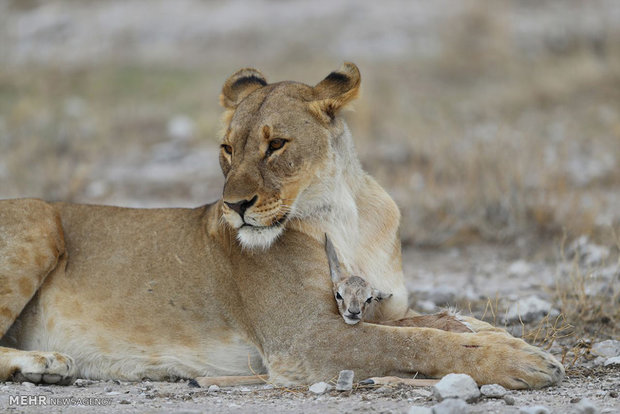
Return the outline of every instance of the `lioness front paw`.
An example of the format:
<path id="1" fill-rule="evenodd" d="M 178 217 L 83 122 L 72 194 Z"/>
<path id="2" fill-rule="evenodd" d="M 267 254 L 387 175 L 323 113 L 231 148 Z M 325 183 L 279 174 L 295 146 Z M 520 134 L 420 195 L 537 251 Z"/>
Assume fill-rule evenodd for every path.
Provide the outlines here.
<path id="1" fill-rule="evenodd" d="M 523 389 L 540 388 L 560 383 L 566 374 L 563 365 L 552 355 L 519 339 L 502 334 L 489 334 L 492 339 L 489 344 L 491 352 L 488 359 L 487 369 L 490 370 L 488 379 L 485 383 L 497 383 L 512 389 Z"/>
<path id="2" fill-rule="evenodd" d="M 65 385 L 72 384 L 75 379 L 75 365 L 73 359 L 66 355 L 55 352 L 25 351 L 16 357 L 11 361 L 15 368 L 12 378 L 14 382 L 26 382 L 52 384 Z"/>

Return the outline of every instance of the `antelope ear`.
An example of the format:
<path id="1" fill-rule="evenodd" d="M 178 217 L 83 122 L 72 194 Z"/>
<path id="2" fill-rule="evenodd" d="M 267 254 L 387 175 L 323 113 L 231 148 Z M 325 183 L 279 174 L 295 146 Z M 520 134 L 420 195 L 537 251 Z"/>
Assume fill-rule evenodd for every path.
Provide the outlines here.
<path id="1" fill-rule="evenodd" d="M 341 109 L 357 97 L 359 93 L 361 78 L 359 70 L 355 64 L 346 61 L 341 68 L 337 71 L 332 72 L 314 87 L 316 99 L 310 105 L 311 110 L 317 115 L 322 117 L 327 116 L 331 121 Z"/>
<path id="2" fill-rule="evenodd" d="M 329 266 L 332 283 L 336 283 L 342 279 L 342 275 L 338 258 L 337 254 L 333 245 L 330 240 L 326 233 L 325 238 L 325 248 L 327 255 Z"/>
<path id="3" fill-rule="evenodd" d="M 377 289 L 373 289 L 373 297 L 378 301 L 382 301 L 383 299 L 387 299 L 393 296 L 394 295 L 390 293 L 390 294 L 385 293 Z"/>
<path id="4" fill-rule="evenodd" d="M 222 91 L 220 97 L 220 103 L 225 109 L 234 110 L 242 100 L 255 90 L 259 88 L 267 85 L 267 81 L 260 71 L 252 68 L 245 68 L 238 71 L 228 78 L 222 87 Z"/>

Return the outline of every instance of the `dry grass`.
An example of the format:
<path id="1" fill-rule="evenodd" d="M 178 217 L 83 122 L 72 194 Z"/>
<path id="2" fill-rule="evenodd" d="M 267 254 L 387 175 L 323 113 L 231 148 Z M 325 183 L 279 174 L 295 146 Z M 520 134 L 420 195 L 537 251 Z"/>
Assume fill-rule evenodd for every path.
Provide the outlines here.
<path id="1" fill-rule="evenodd" d="M 401 54 L 392 58 L 376 58 L 360 52 L 343 52 L 342 59 L 354 60 L 362 68 L 364 94 L 348 117 L 364 165 L 396 199 L 403 212 L 402 236 L 405 243 L 431 246 L 466 243 L 476 240 L 510 241 L 524 234 L 556 235 L 566 230 L 571 237 L 587 234 L 604 242 L 608 227 L 619 224 L 620 148 L 620 32 L 604 28 L 595 32 L 578 29 L 561 34 L 551 32 L 528 37 L 535 46 L 521 45 L 508 24 L 520 5 L 509 2 L 470 1 L 462 11 L 425 35 L 439 44 L 441 52 L 435 55 Z M 322 44 L 304 53 L 309 44 L 297 46 L 281 41 L 279 48 L 261 54 L 261 42 L 271 45 L 268 33 L 259 32 L 251 42 L 231 43 L 237 53 L 228 61 L 186 59 L 153 65 L 122 54 L 91 64 L 58 66 L 54 63 L 0 67 L 0 197 L 35 196 L 51 199 L 106 202 L 106 198 L 93 199 L 86 190 L 91 182 L 105 178 L 106 167 L 115 162 L 129 164 L 148 163 L 151 148 L 169 140 L 165 125 L 175 114 L 184 114 L 196 122 L 196 130 L 184 151 L 216 143 L 220 116 L 217 98 L 221 84 L 240 64 L 252 64 L 263 69 L 270 80 L 297 79 L 309 83 L 317 82 L 339 63 Z M 152 189 L 160 200 L 179 193 L 164 187 Z M 182 202 L 200 204 L 208 201 L 181 194 Z M 205 56 L 220 53 L 221 46 L 206 46 Z M 550 13 L 544 6 L 531 6 L 530 14 Z M 41 2 L 31 2 L 23 10 L 35 9 Z"/>

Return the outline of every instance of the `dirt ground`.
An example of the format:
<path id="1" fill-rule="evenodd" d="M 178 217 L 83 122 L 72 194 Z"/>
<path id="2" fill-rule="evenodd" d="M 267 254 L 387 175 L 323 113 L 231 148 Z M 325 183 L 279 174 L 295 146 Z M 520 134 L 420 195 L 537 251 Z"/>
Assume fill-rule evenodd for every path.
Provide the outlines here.
<path id="1" fill-rule="evenodd" d="M 305 387 L 289 389 L 275 388 L 269 384 L 257 386 L 223 387 L 218 391 L 209 393 L 208 389 L 192 387 L 186 380 L 175 383 L 144 382 L 134 383 L 103 381 L 85 381 L 78 386 L 37 386 L 30 384 L 0 384 L 0 406 L 4 412 L 14 413 L 43 411 L 48 412 L 84 412 L 83 404 L 90 404 L 88 411 L 107 413 L 156 412 L 197 413 L 201 412 L 236 413 L 274 412 L 337 413 L 353 412 L 406 413 L 410 406 L 432 406 L 437 404 L 430 387 L 418 388 L 403 386 L 356 386 L 353 391 L 341 393 L 333 390 L 321 395 L 314 395 Z M 474 315 L 482 316 L 484 297 L 500 297 L 498 309 L 504 309 L 511 303 L 515 290 L 519 288 L 519 296 L 535 293 L 552 301 L 555 281 L 553 274 L 557 266 L 552 262 L 536 261 L 536 255 L 530 251 L 528 263 L 533 272 L 521 277 L 508 276 L 517 258 L 523 267 L 523 258 L 527 256 L 528 247 L 481 245 L 433 250 L 408 248 L 404 252 L 404 268 L 409 288 L 418 290 L 411 299 L 433 297 L 433 289 L 443 286 L 455 286 L 458 293 L 452 298 L 453 303 L 472 303 Z M 507 392 L 514 398 L 514 405 L 508 405 L 504 399 L 482 399 L 469 405 L 472 413 L 492 413 L 496 412 L 517 413 L 522 406 L 543 405 L 556 413 L 570 413 L 581 398 L 586 398 L 592 402 L 604 413 L 620 412 L 620 365 L 604 367 L 595 364 L 593 358 L 585 353 L 573 364 L 574 354 L 569 353 L 564 362 L 567 369 L 567 377 L 559 386 L 540 390 Z M 17 396 L 45 396 L 50 403 L 63 405 L 28 406 L 9 404 L 9 398 Z M 572 348 L 581 338 L 572 335 L 557 340 L 551 350 L 558 358 L 562 358 L 562 350 Z M 73 398 L 73 405 L 63 402 L 62 398 Z M 463 312 L 468 314 L 467 305 L 463 305 Z M 477 287 L 473 296 L 470 287 Z M 486 319 L 493 319 L 487 310 Z M 51 402 L 56 397 L 60 402 Z"/>

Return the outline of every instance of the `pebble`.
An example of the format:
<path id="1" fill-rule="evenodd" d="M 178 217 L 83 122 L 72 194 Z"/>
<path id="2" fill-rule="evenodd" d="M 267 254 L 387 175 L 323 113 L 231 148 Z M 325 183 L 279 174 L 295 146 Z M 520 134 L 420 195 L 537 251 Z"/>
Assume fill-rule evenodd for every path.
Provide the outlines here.
<path id="1" fill-rule="evenodd" d="M 575 406 L 576 412 L 578 414 L 596 414 L 600 413 L 600 411 L 591 401 L 586 398 L 582 398 Z"/>
<path id="2" fill-rule="evenodd" d="M 606 341 L 599 342 L 592 345 L 590 352 L 595 355 L 608 358 L 620 357 L 620 341 L 616 340 L 604 340 Z"/>
<path id="3" fill-rule="evenodd" d="M 104 392 L 108 393 L 111 392 L 112 392 L 113 388 L 111 386 L 108 386 L 104 387 Z"/>
<path id="4" fill-rule="evenodd" d="M 212 393 L 214 392 L 218 392 L 220 391 L 220 387 L 217 385 L 214 384 L 210 386 L 209 385 L 208 392 Z"/>
<path id="5" fill-rule="evenodd" d="M 526 298 L 520 299 L 510 307 L 503 318 L 506 323 L 518 322 L 521 321 L 525 323 L 537 320 L 547 315 L 554 317 L 559 315 L 559 311 L 553 308 L 551 303 L 541 299 L 537 295 L 533 295 Z"/>
<path id="6" fill-rule="evenodd" d="M 128 400 L 124 399 L 119 402 L 121 404 L 130 404 L 132 403 Z"/>
<path id="7" fill-rule="evenodd" d="M 433 406 L 432 409 L 433 414 L 462 414 L 467 412 L 468 406 L 466 402 L 461 399 L 455 398 L 448 398 L 440 403 Z"/>
<path id="8" fill-rule="evenodd" d="M 480 396 L 480 391 L 475 381 L 469 375 L 463 374 L 448 374 L 441 379 L 437 384 L 433 386 L 433 394 L 438 401 L 441 401 L 448 398 L 459 398 L 469 402 L 474 401 Z"/>
<path id="9" fill-rule="evenodd" d="M 506 395 L 507 391 L 505 388 L 498 384 L 491 384 L 489 385 L 483 385 L 480 389 L 481 394 L 486 397 L 489 398 L 502 398 Z"/>
<path id="10" fill-rule="evenodd" d="M 93 381 L 85 379 L 76 379 L 73 385 L 74 385 L 77 387 L 85 387 L 94 383 Z"/>
<path id="11" fill-rule="evenodd" d="M 336 391 L 348 391 L 352 390 L 353 379 L 354 377 L 354 372 L 350 370 L 343 370 L 340 371 L 336 386 Z"/>
<path id="12" fill-rule="evenodd" d="M 35 384 L 30 382 L 24 381 L 26 382 L 21 382 L 22 386 L 29 387 L 34 387 L 35 385 Z"/>
<path id="13" fill-rule="evenodd" d="M 509 395 L 505 395 L 503 398 L 504 401 L 506 405 L 513 406 L 515 403 L 515 399 L 513 396 Z"/>
<path id="14" fill-rule="evenodd" d="M 523 407 L 519 409 L 519 414 L 550 414 L 550 412 L 548 408 L 544 406 L 540 405 L 536 405 L 538 406 L 529 406 Z"/>
<path id="15" fill-rule="evenodd" d="M 420 406 L 414 406 L 410 407 L 407 413 L 408 414 L 433 414 L 433 409 L 428 407 Z"/>
<path id="16" fill-rule="evenodd" d="M 309 391 L 315 394 L 322 394 L 329 390 L 331 387 L 330 385 L 324 382 L 313 383 L 309 388 Z"/>

